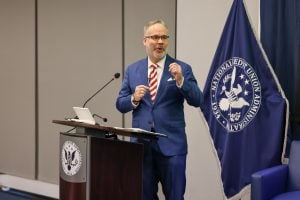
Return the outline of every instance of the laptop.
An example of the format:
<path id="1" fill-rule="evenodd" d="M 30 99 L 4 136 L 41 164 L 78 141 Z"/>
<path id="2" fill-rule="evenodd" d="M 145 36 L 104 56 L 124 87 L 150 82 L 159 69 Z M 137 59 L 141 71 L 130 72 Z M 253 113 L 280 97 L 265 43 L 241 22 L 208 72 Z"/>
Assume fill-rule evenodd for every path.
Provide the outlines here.
<path id="1" fill-rule="evenodd" d="M 94 125 L 96 124 L 95 120 L 92 115 L 89 109 L 87 108 L 77 107 L 73 107 L 73 109 L 78 118 L 79 119 L 71 119 L 71 121 L 81 122 Z"/>

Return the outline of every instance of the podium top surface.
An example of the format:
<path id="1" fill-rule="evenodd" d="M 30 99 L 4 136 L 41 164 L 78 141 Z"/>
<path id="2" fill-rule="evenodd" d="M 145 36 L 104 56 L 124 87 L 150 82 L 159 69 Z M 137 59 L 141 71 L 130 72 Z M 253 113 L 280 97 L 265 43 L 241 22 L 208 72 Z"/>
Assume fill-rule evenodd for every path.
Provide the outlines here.
<path id="1" fill-rule="evenodd" d="M 148 139 L 156 139 L 159 137 L 168 137 L 164 134 L 152 132 L 137 128 L 130 128 L 112 127 L 102 126 L 97 124 L 95 125 L 87 124 L 87 123 L 71 121 L 67 120 L 53 120 L 52 122 L 57 124 L 75 127 L 79 127 L 96 130 L 102 131 L 115 134 L 117 135 L 133 137 L 138 137 Z"/>

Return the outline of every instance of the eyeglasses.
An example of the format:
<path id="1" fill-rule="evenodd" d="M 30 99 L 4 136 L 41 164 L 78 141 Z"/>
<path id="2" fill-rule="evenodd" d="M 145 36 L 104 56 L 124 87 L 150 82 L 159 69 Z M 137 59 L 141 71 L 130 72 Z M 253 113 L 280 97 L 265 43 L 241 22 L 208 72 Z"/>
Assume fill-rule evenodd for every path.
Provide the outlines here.
<path id="1" fill-rule="evenodd" d="M 158 35 L 152 35 L 150 36 L 145 36 L 145 38 L 149 38 L 155 41 L 159 41 L 159 39 L 163 40 L 163 41 L 168 39 L 170 37 L 167 35 L 160 35 L 162 36 Z"/>

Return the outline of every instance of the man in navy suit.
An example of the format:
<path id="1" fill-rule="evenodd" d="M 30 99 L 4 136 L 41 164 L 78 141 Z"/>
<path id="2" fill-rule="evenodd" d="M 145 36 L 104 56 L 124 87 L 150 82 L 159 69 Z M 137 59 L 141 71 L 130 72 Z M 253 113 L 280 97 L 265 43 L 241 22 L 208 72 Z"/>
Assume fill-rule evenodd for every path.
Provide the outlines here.
<path id="1" fill-rule="evenodd" d="M 143 182 L 143 200 L 157 200 L 158 182 L 162 184 L 163 192 L 167 200 L 183 200 L 185 191 L 186 181 L 186 177 L 185 173 L 186 169 L 187 141 L 185 130 L 184 107 L 184 99 L 191 106 L 199 107 L 203 100 L 202 93 L 198 86 L 190 65 L 175 59 L 167 55 L 168 39 L 168 29 L 165 23 L 161 20 L 155 20 L 148 23 L 144 28 L 144 34 L 143 43 L 146 49 L 147 54 L 147 58 L 142 59 L 128 66 L 126 70 L 125 75 L 119 95 L 116 102 L 116 107 L 120 112 L 125 113 L 132 111 L 132 127 L 165 134 L 169 137 L 164 138 L 162 137 L 157 140 L 145 140 L 133 138 L 131 140 L 137 142 L 144 143 Z M 153 93 L 150 84 L 152 80 L 152 65 L 156 66 L 156 79 L 157 88 Z M 150 94 L 150 89 L 154 96 Z"/>

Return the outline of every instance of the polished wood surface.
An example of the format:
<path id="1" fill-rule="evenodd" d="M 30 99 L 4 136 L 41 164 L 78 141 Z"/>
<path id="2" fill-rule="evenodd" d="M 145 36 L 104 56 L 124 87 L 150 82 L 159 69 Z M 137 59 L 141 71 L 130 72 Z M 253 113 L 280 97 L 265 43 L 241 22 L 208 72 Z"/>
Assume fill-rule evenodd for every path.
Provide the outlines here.
<path id="1" fill-rule="evenodd" d="M 82 183 L 76 183 L 68 182 L 60 178 L 60 183 L 59 199 L 62 200 L 86 200 L 86 182 Z"/>
<path id="2" fill-rule="evenodd" d="M 95 137 L 91 139 L 91 159 L 90 168 L 91 172 L 90 183 L 90 199 L 133 200 L 142 200 L 142 183 L 143 149 L 143 145 L 141 144 L 98 138 Z"/>

